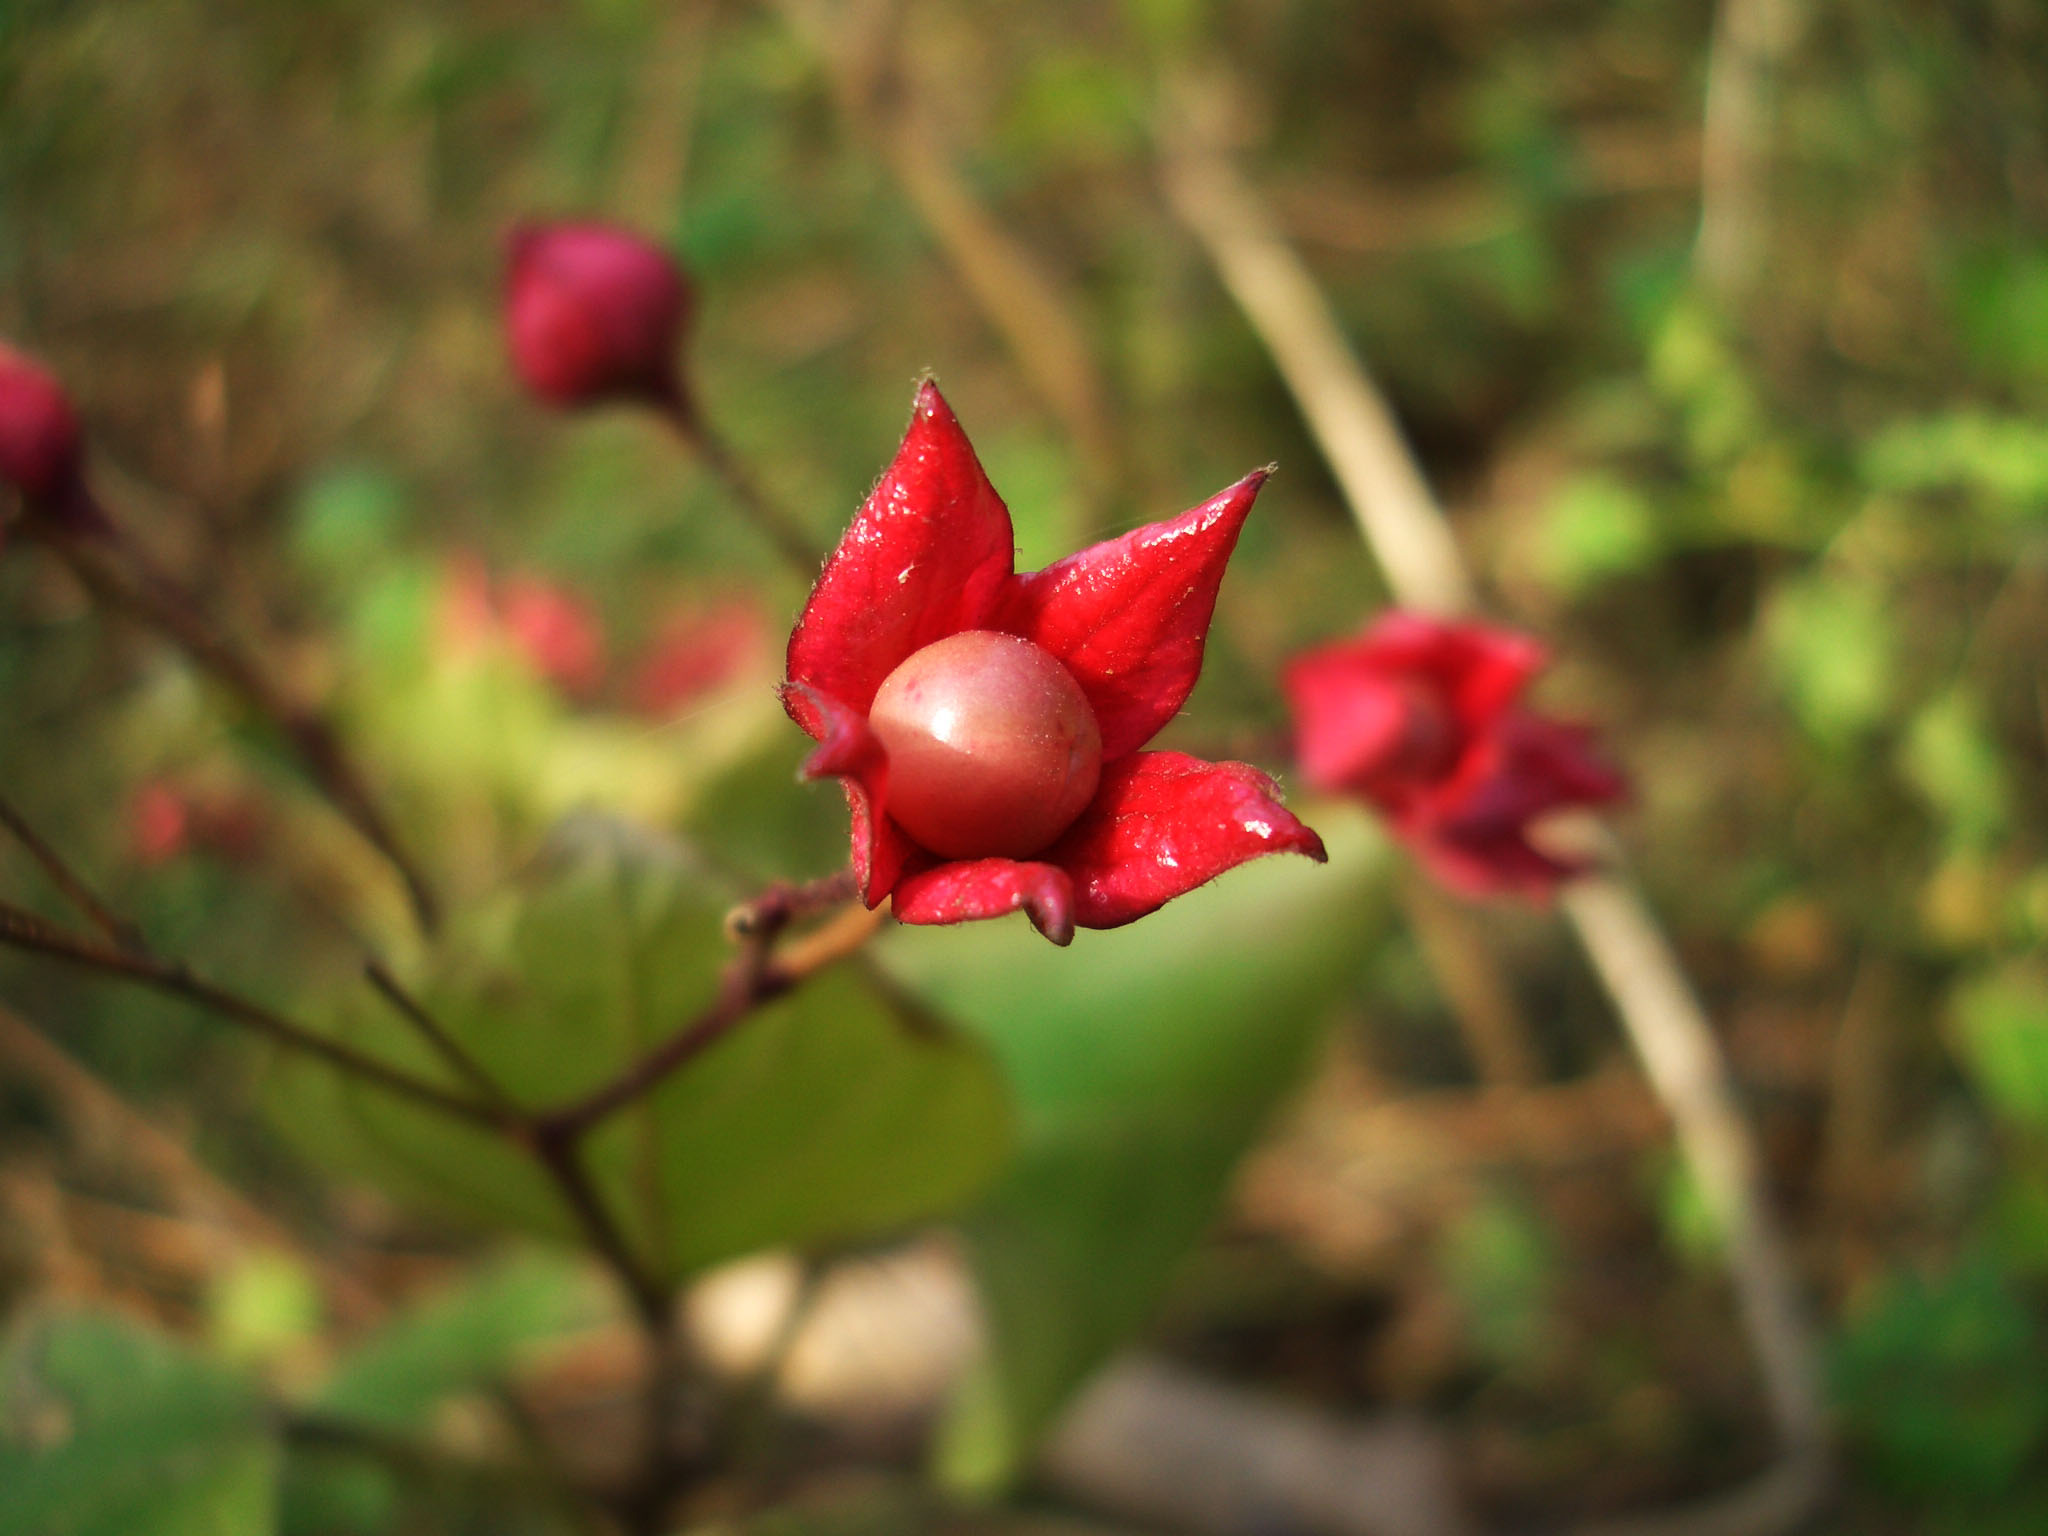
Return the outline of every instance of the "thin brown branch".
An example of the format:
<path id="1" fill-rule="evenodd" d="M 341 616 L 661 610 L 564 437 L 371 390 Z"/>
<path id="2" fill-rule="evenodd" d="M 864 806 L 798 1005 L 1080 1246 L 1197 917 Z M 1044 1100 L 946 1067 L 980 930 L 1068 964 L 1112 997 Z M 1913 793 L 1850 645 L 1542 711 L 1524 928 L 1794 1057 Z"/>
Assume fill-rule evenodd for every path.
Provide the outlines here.
<path id="1" fill-rule="evenodd" d="M 708 1050 L 764 1002 L 786 991 L 793 981 L 763 961 L 739 962 L 729 969 L 717 999 L 690 1022 L 584 1098 L 543 1118 L 543 1138 L 575 1141 L 612 1114 L 643 1097 L 673 1073 Z"/>
<path id="2" fill-rule="evenodd" d="M 257 1003 L 203 979 L 183 964 L 142 952 L 114 949 L 70 933 L 13 904 L 0 903 L 0 944 L 49 957 L 85 971 L 138 984 L 204 1008 L 282 1046 L 319 1059 L 401 1097 L 475 1124 L 504 1129 L 504 1117 L 495 1109 L 406 1072 L 290 1020 Z"/>
<path id="3" fill-rule="evenodd" d="M 728 915 L 727 928 L 739 944 L 739 952 L 726 970 L 717 998 L 695 1018 L 582 1099 L 540 1118 L 542 1136 L 574 1141 L 609 1116 L 645 1095 L 676 1071 L 712 1047 L 759 1006 L 786 993 L 812 973 L 857 948 L 871 935 L 880 918 L 861 909 L 858 923 L 830 923 L 810 938 L 829 942 L 807 943 L 787 961 L 774 955 L 774 946 L 791 922 L 849 896 L 853 889 L 850 871 L 805 885 L 779 885 Z"/>
<path id="4" fill-rule="evenodd" d="M 667 1330 L 670 1292 L 634 1248 L 589 1174 L 576 1135 L 544 1128 L 533 1131 L 526 1141 L 558 1186 L 573 1216 L 593 1246 L 621 1280 L 644 1326 L 652 1333 Z"/>
<path id="5" fill-rule="evenodd" d="M 806 583 L 815 582 L 823 560 L 815 540 L 782 505 L 769 495 L 723 437 L 709 425 L 693 398 L 684 394 L 665 415 L 680 439 L 721 482 L 755 528 L 766 538 L 793 572 Z"/>
<path id="6" fill-rule="evenodd" d="M 132 924 L 116 915 L 101 901 L 87 884 L 37 832 L 4 796 L 0 796 L 0 823 L 41 867 L 45 875 L 70 904 L 113 944 L 125 950 L 138 950 L 144 947 L 139 933 Z"/>
<path id="7" fill-rule="evenodd" d="M 97 529 L 70 531 L 43 521 L 36 530 L 93 594 L 109 608 L 129 614 L 167 639 L 288 740 L 315 785 L 399 875 L 421 927 L 433 930 L 439 909 L 423 873 L 404 850 L 329 722 L 288 695 L 247 655 L 227 639 L 206 616 L 204 605 L 110 522 Z"/>
<path id="8" fill-rule="evenodd" d="M 481 1099 L 496 1106 L 508 1119 L 517 1116 L 518 1110 L 504 1090 L 473 1055 L 403 987 L 381 962 L 374 959 L 364 962 L 365 977 L 399 1017 L 409 1024 L 436 1053 L 474 1088 Z"/>

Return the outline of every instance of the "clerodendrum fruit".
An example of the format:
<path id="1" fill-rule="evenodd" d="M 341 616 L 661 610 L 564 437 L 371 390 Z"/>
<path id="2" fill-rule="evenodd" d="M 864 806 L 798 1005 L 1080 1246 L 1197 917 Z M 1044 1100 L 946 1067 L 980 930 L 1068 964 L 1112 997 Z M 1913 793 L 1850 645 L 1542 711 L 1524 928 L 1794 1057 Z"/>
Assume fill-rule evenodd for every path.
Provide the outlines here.
<path id="1" fill-rule="evenodd" d="M 1046 849 L 1077 819 L 1096 793 L 1102 762 L 1102 741 L 1095 715 L 1074 677 L 1049 652 L 1029 641 L 993 631 L 970 629 L 915 651 L 882 682 L 869 712 L 870 725 L 888 753 L 887 811 L 920 845 L 945 858 L 1027 857 Z"/>

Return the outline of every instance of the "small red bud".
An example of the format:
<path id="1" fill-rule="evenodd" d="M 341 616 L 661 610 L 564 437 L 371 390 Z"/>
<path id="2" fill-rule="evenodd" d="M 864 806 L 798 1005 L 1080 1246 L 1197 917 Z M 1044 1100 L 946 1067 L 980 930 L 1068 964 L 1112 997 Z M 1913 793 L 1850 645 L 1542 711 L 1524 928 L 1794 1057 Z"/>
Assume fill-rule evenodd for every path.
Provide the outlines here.
<path id="1" fill-rule="evenodd" d="M 614 400 L 636 400 L 672 410 L 683 396 L 675 358 L 692 309 L 690 289 L 678 266 L 661 247 L 632 232 L 600 223 L 521 225 L 509 236 L 505 318 L 512 362 L 520 379 L 541 401 L 569 409 Z"/>
<path id="2" fill-rule="evenodd" d="M 0 341 L 0 480 L 15 486 L 33 511 L 65 508 L 80 492 L 81 441 L 78 423 L 68 396 L 54 375 Z"/>
<path id="3" fill-rule="evenodd" d="M 1095 796 L 1102 767 L 1102 737 L 1094 713 L 1073 675 L 1045 649 L 1024 639 L 983 629 L 956 633 L 914 652 L 882 681 L 869 711 L 869 724 L 889 754 L 888 813 L 923 846 L 946 858 L 1023 857 L 1041 852 L 1069 828 Z"/>

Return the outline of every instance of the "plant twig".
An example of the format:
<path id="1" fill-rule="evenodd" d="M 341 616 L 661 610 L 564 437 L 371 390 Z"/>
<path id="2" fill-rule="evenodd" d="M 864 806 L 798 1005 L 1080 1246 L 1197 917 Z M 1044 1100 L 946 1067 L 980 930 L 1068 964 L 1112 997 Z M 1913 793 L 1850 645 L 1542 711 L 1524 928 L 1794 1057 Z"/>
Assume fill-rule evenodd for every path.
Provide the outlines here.
<path id="1" fill-rule="evenodd" d="M 281 1016 L 270 1009 L 201 978 L 183 964 L 143 952 L 111 948 L 60 929 L 25 909 L 0 901 L 0 944 L 47 956 L 89 972 L 129 981 L 200 1006 L 280 1045 L 317 1058 L 399 1096 L 469 1122 L 503 1129 L 505 1121 L 497 1110 L 411 1074 Z"/>
<path id="2" fill-rule="evenodd" d="M 716 999 L 687 1024 L 583 1098 L 544 1117 L 544 1135 L 574 1141 L 611 1115 L 644 1096 L 679 1068 L 701 1055 L 747 1017 L 757 1006 L 787 990 L 794 980 L 767 962 L 765 945 L 749 944 L 747 953 L 728 970 Z"/>
<path id="3" fill-rule="evenodd" d="M 1280 236 L 1271 213 L 1244 182 L 1225 153 L 1204 143 L 1220 132 L 1227 104 L 1213 89 L 1188 85 L 1176 107 L 1186 122 L 1165 145 L 1165 184 L 1177 213 L 1204 245 L 1231 295 L 1266 346 L 1333 471 L 1362 533 L 1402 603 L 1437 613 L 1471 607 L 1473 590 L 1452 535 L 1389 407 L 1343 332 L 1332 307 L 1298 254 Z"/>
<path id="4" fill-rule="evenodd" d="M 525 1140 L 556 1183 L 577 1222 L 596 1249 L 622 1281 L 643 1323 L 651 1332 L 668 1328 L 669 1291 L 634 1248 L 589 1174 L 577 1138 L 537 1127 Z"/>
<path id="5" fill-rule="evenodd" d="M 1672 949 L 1634 886 L 1615 873 L 1602 873 L 1578 880 L 1564 890 L 1560 902 L 1629 1030 L 1646 1073 L 1671 1115 L 1680 1146 L 1728 1248 L 1729 1268 L 1780 1433 L 1794 1450 L 1804 1451 L 1825 1439 L 1818 1375 L 1790 1261 L 1763 1205 L 1754 1143 L 1736 1101 L 1726 1065 L 1709 1023 Z"/>
<path id="6" fill-rule="evenodd" d="M 421 870 L 404 850 L 330 723 L 288 695 L 247 655 L 233 644 L 207 619 L 203 605 L 111 522 L 76 532 L 43 520 L 35 528 L 96 598 L 156 630 L 285 737 L 320 791 L 399 876 L 421 927 L 431 933 L 438 920 L 438 905 Z"/>
<path id="7" fill-rule="evenodd" d="M 850 870 L 804 886 L 778 885 L 728 915 L 727 928 L 739 945 L 739 953 L 727 968 L 717 997 L 703 1011 L 612 1078 L 577 1101 L 543 1116 L 539 1123 L 545 1137 L 575 1140 L 612 1114 L 644 1096 L 674 1072 L 707 1051 L 762 1004 L 786 993 L 811 974 L 857 947 L 872 933 L 876 920 L 863 910 L 859 930 L 841 930 L 830 945 L 806 945 L 802 953 L 783 960 L 772 953 L 776 942 L 792 921 L 852 897 L 854 888 Z"/>
<path id="8" fill-rule="evenodd" d="M 482 1065 L 430 1012 L 399 983 L 380 960 L 366 960 L 364 970 L 367 980 L 400 1018 L 407 1022 L 446 1063 L 469 1082 L 482 1099 L 495 1105 L 508 1118 L 518 1115 L 517 1106 Z"/>
<path id="9" fill-rule="evenodd" d="M 1821 1409 L 1817 1360 L 1787 1252 L 1759 1186 L 1755 1148 L 1715 1038 L 1673 952 L 1603 836 L 1609 871 L 1578 883 L 1564 894 L 1564 907 L 1607 989 L 1645 1071 L 1673 1122 L 1680 1146 L 1725 1232 L 1727 1261 L 1786 1458 L 1767 1481 L 1773 1496 L 1767 1511 L 1788 1525 L 1811 1509 L 1827 1483 L 1827 1430 Z M 1413 606 L 1454 611 L 1469 604 L 1472 590 L 1450 530 L 1381 395 L 1348 346 L 1320 289 L 1233 162 L 1220 129 L 1228 101 L 1212 87 L 1162 128 L 1167 184 L 1179 216 L 1213 259 L 1226 285 L 1269 350 L 1327 457 L 1399 601 Z"/>
<path id="10" fill-rule="evenodd" d="M 823 562 L 815 540 L 780 503 L 766 493 L 752 473 L 721 435 L 707 423 L 693 395 L 685 389 L 665 414 L 667 420 L 680 439 L 724 485 L 750 522 L 769 541 L 792 571 L 807 584 L 816 580 Z"/>
<path id="11" fill-rule="evenodd" d="M 33 858 L 56 889 L 102 934 L 118 948 L 137 951 L 143 947 L 141 936 L 133 925 L 115 914 L 100 900 L 86 883 L 33 828 L 13 805 L 0 794 L 0 823 Z"/>

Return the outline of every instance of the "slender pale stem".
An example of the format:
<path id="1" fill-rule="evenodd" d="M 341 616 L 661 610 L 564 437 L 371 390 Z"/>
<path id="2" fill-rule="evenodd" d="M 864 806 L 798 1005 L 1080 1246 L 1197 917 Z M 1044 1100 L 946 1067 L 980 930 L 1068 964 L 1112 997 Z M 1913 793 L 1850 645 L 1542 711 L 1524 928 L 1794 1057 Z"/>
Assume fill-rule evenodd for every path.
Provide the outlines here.
<path id="1" fill-rule="evenodd" d="M 1759 1183 L 1754 1139 L 1737 1102 L 1723 1055 L 1674 953 L 1621 865 L 1612 841 L 1597 833 L 1609 869 L 1565 892 L 1564 907 L 1611 998 L 1648 1077 L 1674 1122 L 1680 1147 L 1725 1231 L 1727 1261 L 1776 1425 L 1789 1455 L 1755 1492 L 1761 1508 L 1804 1512 L 1826 1483 L 1826 1425 L 1821 1412 L 1817 1357 L 1786 1248 Z M 1337 476 L 1366 540 L 1401 603 L 1444 612 L 1469 607 L 1473 590 L 1451 531 L 1381 394 L 1344 337 L 1321 290 L 1227 150 L 1228 101 L 1216 83 L 1182 96 L 1183 113 L 1163 131 L 1167 186 L 1179 216 L 1213 259 L 1225 285 L 1270 352 Z"/>

